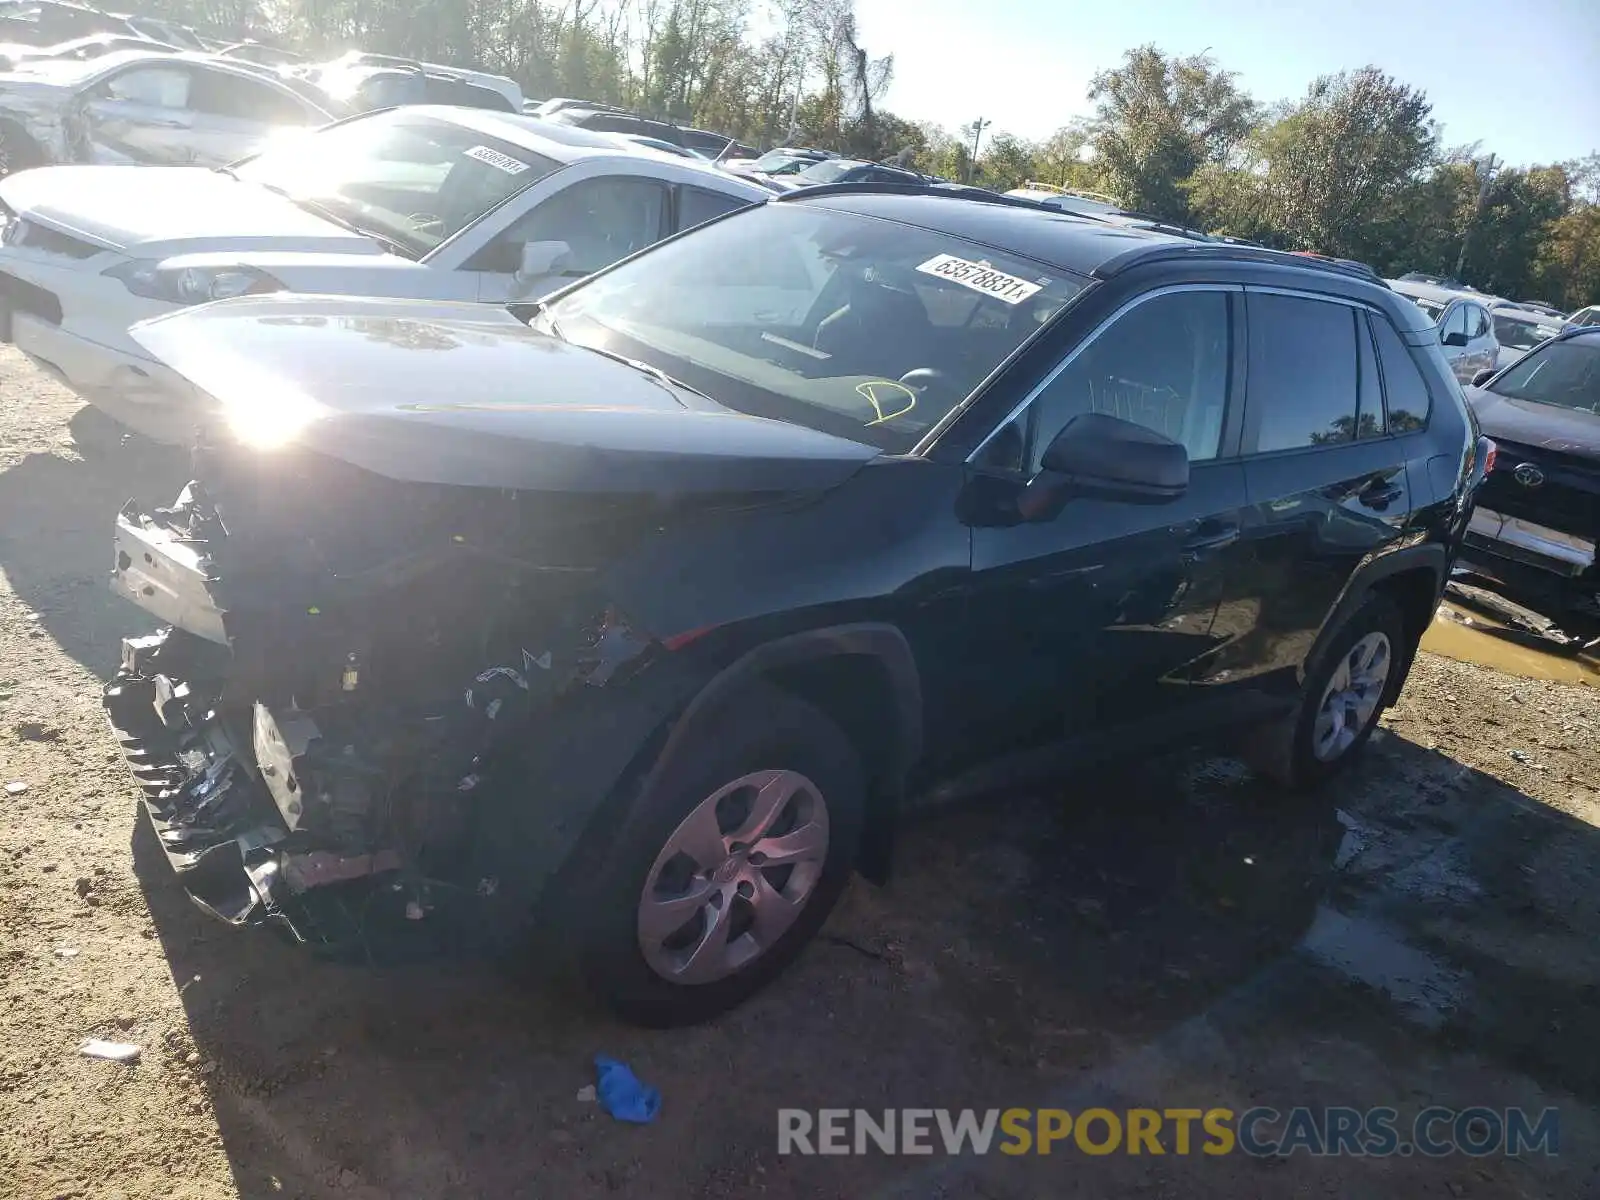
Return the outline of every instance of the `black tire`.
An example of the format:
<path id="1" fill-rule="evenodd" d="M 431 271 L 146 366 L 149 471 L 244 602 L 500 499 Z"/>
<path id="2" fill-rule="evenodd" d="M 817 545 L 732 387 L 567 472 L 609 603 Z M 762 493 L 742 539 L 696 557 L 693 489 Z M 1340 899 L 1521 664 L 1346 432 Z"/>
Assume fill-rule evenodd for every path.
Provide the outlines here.
<path id="1" fill-rule="evenodd" d="M 667 1028 L 701 1023 L 733 1008 L 778 977 L 820 928 L 840 896 L 854 865 L 863 817 L 865 786 L 858 756 L 839 727 L 813 706 L 777 688 L 759 684 L 748 689 L 691 735 L 657 778 L 628 807 L 615 828 L 595 831 L 604 845 L 587 847 L 586 870 L 569 886 L 557 911 L 585 913 L 576 965 L 588 990 L 621 1018 L 644 1027 Z M 692 986 L 671 982 L 651 968 L 638 944 L 638 905 L 654 862 L 676 828 L 696 806 L 729 783 L 760 769 L 798 771 L 814 784 L 826 807 L 829 833 L 823 868 L 795 922 L 760 956 L 725 978 Z"/>
<path id="2" fill-rule="evenodd" d="M 1277 722 L 1249 733 L 1242 752 L 1245 760 L 1256 773 L 1292 790 L 1312 790 L 1342 772 L 1355 760 L 1370 739 L 1395 689 L 1396 678 L 1409 662 L 1414 648 L 1405 641 L 1404 626 L 1399 610 L 1385 594 L 1372 592 L 1324 647 L 1306 673 L 1300 699 L 1291 712 Z M 1371 633 L 1382 633 L 1388 640 L 1391 658 L 1390 673 L 1383 697 L 1351 744 L 1332 759 L 1319 759 L 1313 749 L 1313 731 L 1323 696 L 1335 671 L 1357 642 Z"/>

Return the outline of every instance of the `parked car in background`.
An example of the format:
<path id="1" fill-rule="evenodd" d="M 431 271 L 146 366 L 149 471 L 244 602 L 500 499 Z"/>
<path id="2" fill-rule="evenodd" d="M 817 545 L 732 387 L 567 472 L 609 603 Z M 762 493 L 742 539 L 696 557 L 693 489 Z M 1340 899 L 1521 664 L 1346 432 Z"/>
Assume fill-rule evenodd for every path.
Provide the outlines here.
<path id="1" fill-rule="evenodd" d="M 1449 276 L 1443 276 L 1413 271 L 1401 275 L 1397 278 L 1402 282 L 1420 283 L 1451 290 L 1462 290 L 1466 287 L 1462 281 Z"/>
<path id="2" fill-rule="evenodd" d="M 523 112 L 523 97 L 519 84 L 505 76 L 443 64 L 418 61 L 397 56 L 357 51 L 351 51 L 334 60 L 298 68 L 304 77 L 337 97 L 353 91 L 356 85 L 350 81 L 366 78 L 372 67 L 456 78 L 477 87 L 491 89 L 504 97 L 506 104 L 502 111 Z"/>
<path id="3" fill-rule="evenodd" d="M 1226 734 L 1274 779 L 1311 786 L 1351 764 L 1400 690 L 1451 569 L 1483 452 L 1426 318 L 1379 283 L 1336 267 L 1061 219 L 1035 206 L 924 190 L 822 186 L 724 217 L 554 296 L 525 327 L 502 310 L 326 297 L 241 297 L 140 325 L 135 340 L 214 401 L 220 420 L 196 453 L 196 479 L 171 507 L 117 518 L 113 588 L 169 628 L 126 643 L 105 707 L 144 787 L 159 846 L 206 909 L 238 925 L 281 921 L 307 940 L 361 945 L 360 913 L 411 911 L 427 928 L 430 887 L 457 898 L 450 936 L 510 947 L 543 926 L 609 1007 L 643 1025 L 685 1025 L 727 1011 L 775 978 L 820 928 L 854 869 L 884 877 L 901 796 L 1055 776 L 1071 761 Z"/>
<path id="4" fill-rule="evenodd" d="M 822 185 L 861 183 L 880 184 L 921 184 L 927 182 L 925 177 L 914 171 L 875 162 L 839 157 L 835 157 L 812 163 L 791 174 L 773 174 L 768 176 L 771 186 L 784 191 Z"/>
<path id="5" fill-rule="evenodd" d="M 567 106 L 540 118 L 551 123 L 588 130 L 592 132 L 618 134 L 652 138 L 676 146 L 685 146 L 682 131 L 673 124 L 609 107 L 593 108 Z"/>
<path id="6" fill-rule="evenodd" d="M 1004 194 L 1017 198 L 1026 199 L 1063 211 L 1084 215 L 1102 215 L 1121 214 L 1127 211 L 1112 197 L 1105 194 L 1071 190 L 1029 180 L 1020 188 L 1010 190 Z"/>
<path id="7" fill-rule="evenodd" d="M 1491 305 L 1491 310 L 1500 307 L 1511 307 L 1525 310 L 1560 320 L 1565 320 L 1566 314 L 1561 310 L 1543 301 L 1506 301 L 1499 305 Z"/>
<path id="8" fill-rule="evenodd" d="M 707 161 L 706 156 L 696 150 L 651 137 L 628 134 L 616 134 L 615 136 L 620 143 L 629 146 L 637 146 L 701 162 Z"/>
<path id="9" fill-rule="evenodd" d="M 18 44 L 0 45 L 0 67 L 7 71 L 15 70 L 33 62 L 57 59 L 79 61 L 87 61 L 120 51 L 176 52 L 176 48 L 144 37 L 130 34 L 96 34 L 42 47 L 35 47 Z"/>
<path id="10" fill-rule="evenodd" d="M 418 67 L 398 67 L 363 65 L 349 68 L 330 76 L 321 76 L 332 97 L 356 113 L 403 105 L 452 104 L 504 112 L 519 112 L 500 91 L 479 85 L 463 75 Z"/>
<path id="11" fill-rule="evenodd" d="M 1490 310 L 1494 332 L 1499 349 L 1494 369 L 1503 369 L 1542 342 L 1560 333 L 1562 329 L 1562 321 L 1532 310 L 1498 305 Z"/>
<path id="12" fill-rule="evenodd" d="M 770 150 L 764 154 L 749 158 L 722 158 L 717 165 L 732 174 L 750 176 L 794 174 L 813 163 L 836 157 L 833 153 L 818 150 L 783 147 Z"/>
<path id="13" fill-rule="evenodd" d="M 311 100 L 304 92 L 259 70 L 206 55 L 152 51 L 120 51 L 87 61 L 56 60 L 0 75 L 0 176 L 49 163 L 131 163 L 220 166 L 252 153 L 276 133 L 322 125 L 337 116 L 332 106 Z"/>
<path id="14" fill-rule="evenodd" d="M 306 64 L 306 58 L 297 52 L 263 44 L 259 42 L 247 40 L 226 45 L 215 52 L 222 57 L 246 61 L 269 67 L 297 67 Z"/>
<path id="15" fill-rule="evenodd" d="M 1578 613 L 1592 622 L 1600 618 L 1600 571 L 1596 565 L 1596 544 L 1600 537 L 1600 329 L 1577 327 L 1542 341 L 1502 372 L 1481 374 L 1465 394 L 1484 432 L 1498 444 L 1498 455 L 1472 519 L 1463 558 L 1471 567 L 1497 580 L 1514 596 L 1556 618 Z"/>
<path id="16" fill-rule="evenodd" d="M 60 0 L 0 0 L 0 42 L 15 42 L 42 47 L 81 37 L 103 33 L 130 35 L 139 33 L 125 21 L 93 8 Z"/>
<path id="17" fill-rule="evenodd" d="M 117 19 L 125 23 L 132 31 L 154 41 L 180 49 L 196 52 L 207 52 L 211 49 L 193 28 L 173 21 L 153 17 L 124 14 L 113 14 Z"/>
<path id="18" fill-rule="evenodd" d="M 1388 281 L 1391 288 L 1408 298 L 1435 323 L 1444 353 L 1457 379 L 1463 383 L 1470 381 L 1479 371 L 1494 368 L 1500 353 L 1485 300 L 1477 295 L 1400 278 Z"/>
<path id="19" fill-rule="evenodd" d="M 1571 328 L 1583 328 L 1600 326 L 1600 305 L 1595 305 L 1576 310 L 1565 318 L 1565 326 Z"/>
<path id="20" fill-rule="evenodd" d="M 9 219 L 0 248 L 0 296 L 6 301 L 5 339 L 52 370 L 80 395 L 131 427 L 158 439 L 187 440 L 192 415 L 153 379 L 154 363 L 128 338 L 128 326 L 156 314 L 226 296 L 284 290 L 509 304 L 530 301 L 673 233 L 771 195 L 759 186 L 699 163 L 625 149 L 608 136 L 472 108 L 412 107 L 374 113 L 311 132 L 224 170 L 64 167 L 26 172 L 0 182 L 0 203 Z"/>

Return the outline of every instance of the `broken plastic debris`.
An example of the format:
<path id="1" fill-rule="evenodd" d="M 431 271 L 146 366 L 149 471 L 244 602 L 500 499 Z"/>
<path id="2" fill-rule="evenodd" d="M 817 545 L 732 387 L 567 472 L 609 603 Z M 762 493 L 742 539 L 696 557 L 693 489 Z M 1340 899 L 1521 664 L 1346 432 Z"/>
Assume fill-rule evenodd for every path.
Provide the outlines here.
<path id="1" fill-rule="evenodd" d="M 107 1041 L 99 1039 L 88 1039 L 80 1049 L 80 1054 L 85 1057 L 130 1064 L 138 1062 L 140 1055 L 140 1049 L 137 1045 Z"/>
<path id="2" fill-rule="evenodd" d="M 25 781 L 14 780 L 6 783 L 5 788 L 6 793 L 13 796 L 22 794 L 27 791 L 29 785 Z"/>
<path id="3" fill-rule="evenodd" d="M 79 956 L 80 950 L 76 947 L 72 947 L 65 946 L 61 947 L 57 947 L 54 952 L 57 957 L 63 959 L 69 959 Z"/>
<path id="4" fill-rule="evenodd" d="M 597 1100 L 597 1090 L 595 1085 L 589 1084 L 579 1089 L 576 1095 L 576 1101 L 583 1103 L 595 1103 Z"/>

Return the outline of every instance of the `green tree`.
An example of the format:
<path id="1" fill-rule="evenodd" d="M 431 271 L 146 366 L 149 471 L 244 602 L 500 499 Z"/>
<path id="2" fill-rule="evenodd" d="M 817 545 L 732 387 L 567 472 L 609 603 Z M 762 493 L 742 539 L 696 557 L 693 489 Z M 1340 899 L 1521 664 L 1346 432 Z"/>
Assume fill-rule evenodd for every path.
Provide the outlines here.
<path id="1" fill-rule="evenodd" d="M 1188 220 L 1190 211 L 1184 183 L 1204 164 L 1226 162 L 1250 132 L 1256 115 L 1256 103 L 1238 87 L 1234 73 L 1222 71 L 1209 56 L 1170 57 L 1151 44 L 1128 51 L 1121 66 L 1094 75 L 1088 94 L 1097 104 L 1091 139 L 1094 171 L 1099 185 L 1129 206 L 1175 220 Z"/>

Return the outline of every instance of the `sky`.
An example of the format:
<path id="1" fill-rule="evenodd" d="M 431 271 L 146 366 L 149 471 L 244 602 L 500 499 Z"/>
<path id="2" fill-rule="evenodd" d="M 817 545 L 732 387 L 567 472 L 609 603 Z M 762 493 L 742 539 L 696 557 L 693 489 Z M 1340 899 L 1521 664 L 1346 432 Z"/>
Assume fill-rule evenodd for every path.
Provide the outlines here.
<path id="1" fill-rule="evenodd" d="M 881 105 L 910 120 L 931 120 L 954 130 L 980 116 L 994 122 L 985 130 L 1039 140 L 1092 107 L 1085 94 L 1094 72 L 1118 64 L 1125 50 L 1149 42 L 1177 56 L 1206 51 L 1260 102 L 1298 97 L 1315 76 L 1372 64 L 1428 95 L 1446 147 L 1477 141 L 1511 166 L 1566 160 L 1600 150 L 1600 0 L 1322 0 L 856 0 L 859 38 L 873 56 L 893 52 L 895 76 Z"/>

